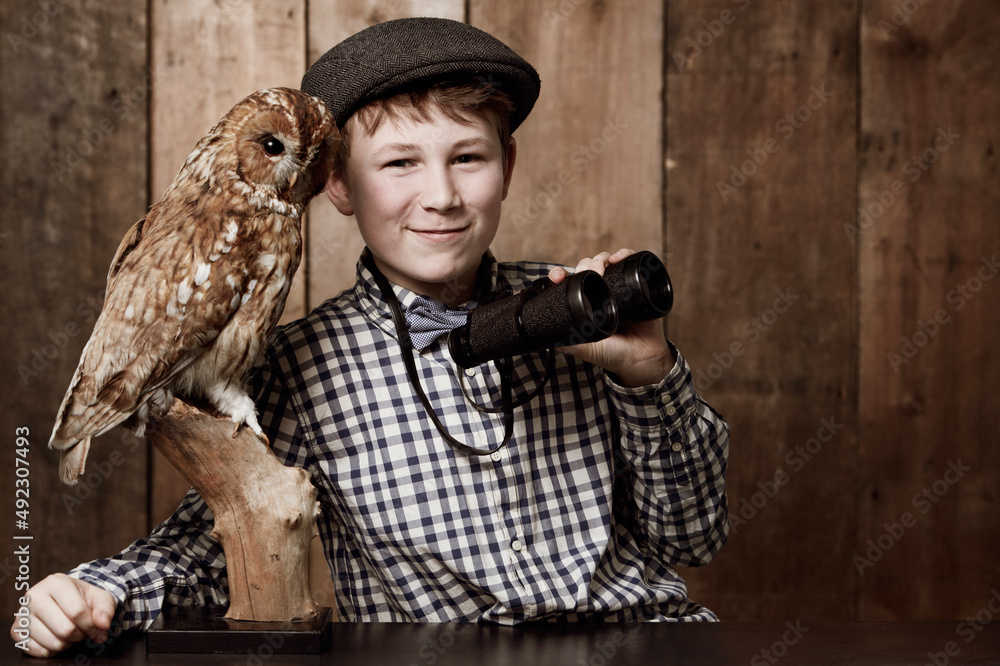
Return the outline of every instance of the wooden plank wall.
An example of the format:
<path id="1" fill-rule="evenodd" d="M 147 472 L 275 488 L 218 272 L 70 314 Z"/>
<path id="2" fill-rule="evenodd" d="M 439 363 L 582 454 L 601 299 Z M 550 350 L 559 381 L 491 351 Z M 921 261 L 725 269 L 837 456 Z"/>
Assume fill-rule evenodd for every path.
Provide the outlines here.
<path id="1" fill-rule="evenodd" d="M 859 545 L 870 565 L 857 563 L 858 615 L 874 619 L 910 616 L 972 617 L 984 607 L 1000 582 L 1000 560 L 996 556 L 1000 518 L 997 502 L 1000 480 L 1000 356 L 997 351 L 1000 311 L 1000 227 L 997 148 L 1000 99 L 1000 44 L 996 38 L 1000 17 L 997 4 L 983 1 L 952 3 L 898 3 L 872 0 L 863 4 L 861 16 L 863 58 L 860 76 L 862 95 L 859 140 L 859 204 L 868 215 L 864 232 L 858 236 L 860 304 L 860 385 L 858 418 L 862 435 L 857 462 Z M 899 539 L 898 524 L 912 523 Z"/>
<path id="2" fill-rule="evenodd" d="M 532 258 L 574 264 L 582 257 L 622 247 L 662 249 L 662 154 L 662 5 L 641 0 L 568 4 L 559 0 L 502 3 L 474 0 L 470 7 L 470 22 L 502 38 L 538 69 L 544 92 L 524 125 L 516 133 L 519 153 L 498 239 L 492 247 L 499 258 Z M 606 196 L 607 191 L 619 192 L 617 196 Z"/>
<path id="3" fill-rule="evenodd" d="M 623 246 L 658 250 L 666 257 L 676 288 L 676 306 L 665 327 L 695 370 L 696 385 L 733 426 L 729 482 L 733 534 L 715 563 L 684 573 L 693 597 L 729 620 L 962 618 L 976 615 L 1000 583 L 995 550 L 1000 536 L 997 335 L 1000 304 L 997 164 L 1000 14 L 989 0 L 937 4 L 920 0 L 839 0 L 823 3 L 739 0 L 600 1 L 376 0 L 150 0 L 113 8 L 94 2 L 64 3 L 21 0 L 0 5 L 0 127 L 3 134 L 2 285 L 2 431 L 13 448 L 15 427 L 30 428 L 32 512 L 28 531 L 0 520 L 0 607 L 14 612 L 13 532 L 32 534 L 31 580 L 121 548 L 171 512 L 186 485 L 140 443 L 113 434 L 97 444 L 91 480 L 75 492 L 56 485 L 56 459 L 44 449 L 54 414 L 93 322 L 108 263 L 123 233 L 165 189 L 194 142 L 238 99 L 261 86 L 296 85 L 305 67 L 334 43 L 371 23 L 403 16 L 432 15 L 467 21 L 499 36 L 536 65 L 543 81 L 542 98 L 517 135 L 519 161 L 494 250 L 499 257 L 575 262 L 580 256 Z M 352 283 L 360 242 L 352 223 L 321 198 L 309 209 L 306 258 L 285 318 L 296 317 Z M 13 506 L 15 475 L 0 474 L 0 502 Z"/>
<path id="4" fill-rule="evenodd" d="M 122 235 L 148 208 L 148 96 L 152 86 L 147 65 L 147 11 L 143 3 L 123 4 L 86 0 L 72 3 L 5 2 L 0 5 L 0 148 L 4 157 L 0 173 L 4 202 L 0 209 L 0 320 L 3 330 L 0 348 L 0 428 L 4 458 L 0 480 L 0 503 L 5 517 L 0 523 L 0 603 L 4 617 L 12 617 L 19 575 L 34 583 L 48 573 L 115 552 L 147 530 L 148 461 L 144 442 L 111 433 L 91 452 L 89 472 L 74 489 L 58 482 L 57 459 L 46 448 L 57 410 L 101 306 L 108 267 Z M 29 430 L 27 530 L 15 526 L 15 432 L 19 427 Z M 28 562 L 19 562 L 14 550 L 28 544 Z M 13 541 L 12 533 L 32 540 Z"/>
<path id="5" fill-rule="evenodd" d="M 830 585 L 832 572 L 845 583 L 857 528 L 852 478 L 857 438 L 854 410 L 856 403 L 855 253 L 837 222 L 851 219 L 854 207 L 857 38 L 854 1 L 814 3 L 673 2 L 668 5 L 666 238 L 680 298 L 668 322 L 670 334 L 690 357 L 699 390 L 728 418 L 732 431 L 730 512 L 733 535 L 714 566 L 687 575 L 693 595 L 729 619 L 790 616 L 853 617 L 855 600 L 852 584 Z"/>

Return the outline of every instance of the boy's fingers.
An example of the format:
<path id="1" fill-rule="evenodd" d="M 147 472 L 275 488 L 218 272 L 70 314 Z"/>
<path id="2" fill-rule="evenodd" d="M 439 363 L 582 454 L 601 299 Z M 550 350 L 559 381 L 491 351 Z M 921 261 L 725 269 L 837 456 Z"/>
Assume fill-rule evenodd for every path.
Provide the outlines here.
<path id="1" fill-rule="evenodd" d="M 75 624 L 68 618 L 47 587 L 40 590 L 29 590 L 29 631 L 33 639 L 37 636 L 44 639 L 49 636 L 53 636 L 59 639 L 73 635 L 77 630 Z M 52 643 L 48 639 L 43 644 Z"/>
<path id="2" fill-rule="evenodd" d="M 27 592 L 29 617 L 26 630 L 16 621 L 11 629 L 11 635 L 15 642 L 24 644 L 29 655 L 37 657 L 49 657 L 89 637 L 100 644 L 106 641 L 116 606 L 116 598 L 104 589 L 62 574 L 52 574 L 33 587 Z"/>
<path id="3" fill-rule="evenodd" d="M 33 656 L 42 657 L 46 657 L 51 656 L 68 648 L 73 643 L 57 636 L 49 627 L 42 623 L 37 621 L 32 621 L 30 628 L 30 636 L 28 644 L 28 653 Z"/>
<path id="4" fill-rule="evenodd" d="M 70 578 L 68 584 L 73 588 L 56 598 L 60 607 L 78 631 L 71 640 L 82 640 L 88 636 L 99 644 L 106 640 L 107 634 L 114 611 L 114 597 L 105 590 L 86 582 Z"/>
<path id="5" fill-rule="evenodd" d="M 85 631 L 89 628 L 92 622 L 90 609 L 84 596 L 82 590 L 73 585 L 73 589 L 53 597 L 63 615 L 71 621 L 73 625 Z"/>
<path id="6" fill-rule="evenodd" d="M 29 655 L 39 657 L 46 657 L 66 649 L 75 640 L 81 640 L 83 636 L 54 600 L 44 593 L 33 595 L 30 604 L 30 619 L 26 637 L 18 635 L 16 641 L 28 640 L 27 646 Z"/>
<path id="7" fill-rule="evenodd" d="M 576 273 L 585 270 L 593 270 L 601 274 L 603 274 L 605 268 L 608 264 L 608 260 L 611 254 L 603 252 L 592 258 L 585 258 L 580 261 L 576 268 Z"/>
<path id="8" fill-rule="evenodd" d="M 603 275 L 608 265 L 616 263 L 635 252 L 627 248 L 622 248 L 613 253 L 603 252 L 593 257 L 581 259 L 578 263 L 573 272 L 580 272 L 584 270 L 592 270 Z M 561 267 L 557 267 L 550 270 L 548 277 L 557 284 L 563 281 L 570 273 Z"/>
<path id="9" fill-rule="evenodd" d="M 620 261 L 630 255 L 635 253 L 633 250 L 626 248 L 622 248 L 617 251 L 610 256 L 609 261 L 612 264 L 616 263 Z"/>
<path id="10" fill-rule="evenodd" d="M 570 273 L 561 267 L 553 267 L 549 272 L 548 277 L 553 283 L 558 284 L 562 282 Z"/>
<path id="11" fill-rule="evenodd" d="M 92 625 L 96 631 L 91 635 L 99 642 L 103 642 L 110 627 L 116 608 L 116 599 L 112 594 L 100 587 L 81 582 L 83 586 L 84 595 L 92 611 Z"/>

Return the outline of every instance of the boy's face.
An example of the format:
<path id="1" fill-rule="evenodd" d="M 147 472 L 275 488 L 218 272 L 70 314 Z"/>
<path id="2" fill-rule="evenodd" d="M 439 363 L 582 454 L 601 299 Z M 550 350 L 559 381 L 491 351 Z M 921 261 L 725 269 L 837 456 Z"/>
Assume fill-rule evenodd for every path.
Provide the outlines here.
<path id="1" fill-rule="evenodd" d="M 477 273 L 481 258 L 495 236 L 500 218 L 501 201 L 506 197 L 515 158 L 514 142 L 507 148 L 506 165 L 498 133 L 489 121 L 475 114 L 468 125 L 453 121 L 434 108 L 428 121 L 387 118 L 372 135 L 367 135 L 360 123 L 351 118 L 351 150 L 345 167 L 346 177 L 335 173 L 328 182 L 327 194 L 341 213 L 355 216 L 361 233 L 378 266 L 390 281 L 416 292 L 456 305 L 468 300 L 475 291 Z"/>

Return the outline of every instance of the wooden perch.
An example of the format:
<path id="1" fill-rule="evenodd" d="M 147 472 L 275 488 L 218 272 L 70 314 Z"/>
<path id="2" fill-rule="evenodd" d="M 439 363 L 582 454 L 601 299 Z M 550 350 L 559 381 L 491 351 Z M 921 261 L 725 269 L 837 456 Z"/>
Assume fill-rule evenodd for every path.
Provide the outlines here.
<path id="1" fill-rule="evenodd" d="M 234 438 L 232 421 L 211 416 L 177 399 L 167 415 L 147 431 L 148 439 L 184 476 L 200 494 L 214 515 L 215 525 L 212 535 L 219 540 L 224 551 L 228 573 L 230 604 L 226 617 L 233 620 L 284 621 L 317 617 L 308 581 L 308 556 L 319 508 L 316 491 L 304 469 L 284 466 L 247 427 L 241 427 Z"/>

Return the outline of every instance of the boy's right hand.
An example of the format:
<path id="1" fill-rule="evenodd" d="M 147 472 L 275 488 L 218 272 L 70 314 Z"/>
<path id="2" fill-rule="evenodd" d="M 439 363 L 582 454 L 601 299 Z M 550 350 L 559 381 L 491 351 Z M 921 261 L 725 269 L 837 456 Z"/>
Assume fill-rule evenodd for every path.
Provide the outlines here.
<path id="1" fill-rule="evenodd" d="M 37 657 L 50 657 L 89 637 L 97 643 L 105 643 L 118 600 L 109 592 L 92 584 L 58 573 L 47 577 L 28 590 L 27 594 L 30 617 L 28 632 L 28 654 Z M 24 641 L 24 635 L 17 632 L 18 628 L 16 620 L 11 629 L 11 636 L 15 642 Z"/>

